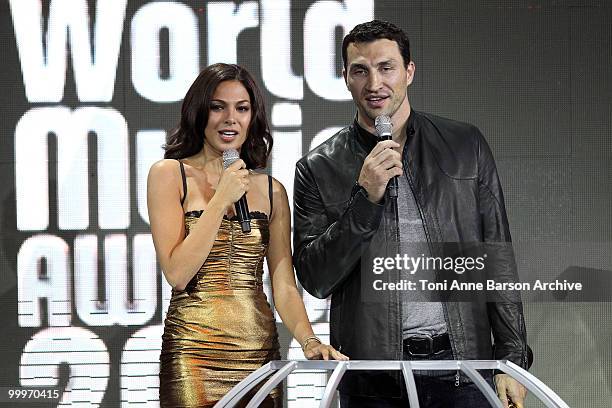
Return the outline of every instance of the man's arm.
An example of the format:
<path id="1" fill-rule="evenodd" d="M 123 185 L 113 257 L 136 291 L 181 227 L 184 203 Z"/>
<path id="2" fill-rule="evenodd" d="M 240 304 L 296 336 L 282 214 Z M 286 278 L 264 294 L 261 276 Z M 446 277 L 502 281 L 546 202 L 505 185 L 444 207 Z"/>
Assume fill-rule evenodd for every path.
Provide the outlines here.
<path id="1" fill-rule="evenodd" d="M 485 244 L 492 243 L 491 249 L 496 252 L 493 259 L 489 258 L 494 264 L 488 266 L 488 270 L 492 272 L 494 279 L 499 282 L 518 282 L 518 275 L 511 243 L 511 237 L 502 190 L 494 160 L 491 151 L 482 134 L 478 130 L 479 201 L 483 232 Z M 529 368 L 528 350 L 525 325 L 520 295 L 500 292 L 496 300 L 487 304 L 489 319 L 493 334 L 495 349 L 494 359 L 508 360 L 526 369 Z M 504 407 L 507 408 L 509 398 L 515 403 L 518 408 L 523 408 L 524 399 L 526 394 L 525 388 L 515 380 L 506 374 L 496 374 L 495 381 L 498 395 Z"/>
<path id="2" fill-rule="evenodd" d="M 384 206 L 370 202 L 362 189 L 354 189 L 347 206 L 337 220 L 331 221 L 328 217 L 317 183 L 306 161 L 303 160 L 297 163 L 295 175 L 294 190 L 294 263 L 299 281 L 310 294 L 319 298 L 326 298 L 349 277 L 361 257 L 362 244 L 370 239 L 377 229 L 382 218 Z M 328 177 L 335 177 L 332 173 Z"/>
<path id="3" fill-rule="evenodd" d="M 510 230 L 505 207 L 503 194 L 494 160 L 490 149 L 482 134 L 478 131 L 479 149 L 478 161 L 479 171 L 479 208 L 481 216 L 483 233 L 485 245 L 496 253 L 491 260 L 493 264 L 488 264 L 488 269 L 492 274 L 492 278 L 499 282 L 518 282 L 519 278 L 512 248 Z M 520 295 L 510 292 L 508 293 L 498 293 L 499 297 L 488 304 L 488 312 L 495 342 L 495 358 L 508 360 L 527 369 L 527 346 L 526 332 Z"/>

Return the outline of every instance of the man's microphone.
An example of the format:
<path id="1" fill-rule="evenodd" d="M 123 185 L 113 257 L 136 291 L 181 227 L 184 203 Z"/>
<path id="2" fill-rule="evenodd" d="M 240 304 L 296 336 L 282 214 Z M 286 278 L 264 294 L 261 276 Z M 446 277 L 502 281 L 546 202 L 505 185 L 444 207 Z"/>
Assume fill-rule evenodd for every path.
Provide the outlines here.
<path id="1" fill-rule="evenodd" d="M 245 193 L 235 204 L 235 211 L 239 222 L 241 226 L 242 232 L 247 233 L 251 232 L 250 221 L 250 216 L 247 202 Z M 234 149 L 230 149 L 223 151 L 223 166 L 225 170 L 232 164 L 236 161 L 240 159 L 239 152 Z"/>
<path id="2" fill-rule="evenodd" d="M 380 115 L 375 118 L 375 125 L 376 131 L 380 141 L 387 140 L 392 140 L 392 131 L 393 125 L 389 116 L 385 115 Z M 397 198 L 398 194 L 398 176 L 393 176 L 389 181 L 387 186 L 388 192 L 390 198 Z"/>

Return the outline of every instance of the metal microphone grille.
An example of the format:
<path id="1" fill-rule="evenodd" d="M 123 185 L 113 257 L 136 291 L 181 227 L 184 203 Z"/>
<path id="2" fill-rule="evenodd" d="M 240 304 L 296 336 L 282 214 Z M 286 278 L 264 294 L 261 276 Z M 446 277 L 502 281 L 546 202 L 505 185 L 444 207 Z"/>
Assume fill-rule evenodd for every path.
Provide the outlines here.
<path id="1" fill-rule="evenodd" d="M 375 118 L 375 127 L 378 134 L 379 135 L 390 135 L 392 132 L 392 128 L 393 126 L 390 117 L 386 115 L 380 115 Z"/>
<path id="2" fill-rule="evenodd" d="M 226 169 L 232 164 L 236 161 L 240 159 L 239 153 L 237 150 L 233 149 L 229 149 L 224 151 L 223 152 L 223 165 L 224 169 Z"/>

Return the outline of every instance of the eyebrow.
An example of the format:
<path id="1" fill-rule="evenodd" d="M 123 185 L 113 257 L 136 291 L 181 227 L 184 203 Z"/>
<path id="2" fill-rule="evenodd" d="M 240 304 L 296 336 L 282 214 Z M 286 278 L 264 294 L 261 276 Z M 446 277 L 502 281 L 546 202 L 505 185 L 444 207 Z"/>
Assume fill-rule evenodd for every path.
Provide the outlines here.
<path id="1" fill-rule="evenodd" d="M 369 67 L 364 64 L 360 63 L 351 63 L 350 67 L 349 68 L 350 70 L 362 68 L 360 69 L 369 69 Z M 379 67 L 385 65 L 392 64 L 398 62 L 393 58 L 391 58 L 377 63 L 376 66 Z"/>
<path id="2" fill-rule="evenodd" d="M 377 64 L 377 66 L 385 65 L 394 63 L 397 61 L 393 58 L 390 58 L 390 59 L 382 61 Z"/>
<path id="3" fill-rule="evenodd" d="M 365 69 L 365 70 L 369 69 L 366 65 L 358 63 L 352 63 L 349 68 L 350 70 L 359 69 Z"/>
<path id="4" fill-rule="evenodd" d="M 226 101 L 218 99 L 211 99 L 211 103 L 214 102 L 220 103 L 224 104 L 228 102 Z M 239 100 L 232 103 L 234 103 L 238 104 L 241 103 L 245 103 L 245 102 L 250 104 L 250 101 L 245 99 L 246 100 Z M 232 101 L 228 101 L 231 103 L 233 102 Z"/>

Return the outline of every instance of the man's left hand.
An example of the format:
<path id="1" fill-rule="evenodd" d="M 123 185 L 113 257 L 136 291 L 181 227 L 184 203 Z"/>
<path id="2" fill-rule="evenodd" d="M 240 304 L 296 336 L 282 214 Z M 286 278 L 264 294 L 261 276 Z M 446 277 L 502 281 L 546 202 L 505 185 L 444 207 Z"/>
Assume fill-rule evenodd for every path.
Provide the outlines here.
<path id="1" fill-rule="evenodd" d="M 508 399 L 510 398 L 517 408 L 524 408 L 524 401 L 527 391 L 525 387 L 507 374 L 498 374 L 494 376 L 494 380 L 496 387 L 498 396 L 501 401 L 504 408 L 509 408 Z"/>

